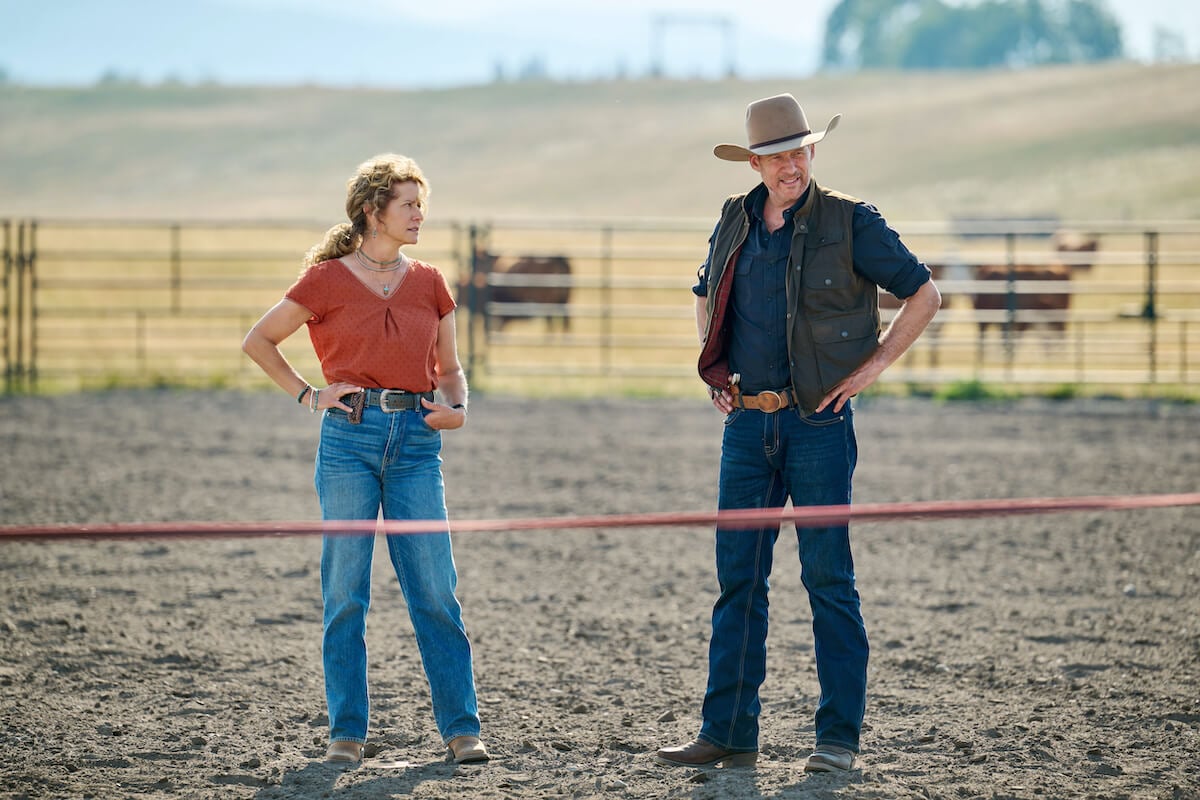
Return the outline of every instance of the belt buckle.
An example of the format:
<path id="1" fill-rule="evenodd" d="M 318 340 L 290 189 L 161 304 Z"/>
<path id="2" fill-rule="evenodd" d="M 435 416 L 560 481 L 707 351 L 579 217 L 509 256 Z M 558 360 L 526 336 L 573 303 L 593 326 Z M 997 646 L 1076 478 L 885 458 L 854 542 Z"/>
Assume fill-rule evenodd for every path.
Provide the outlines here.
<path id="1" fill-rule="evenodd" d="M 777 392 L 768 390 L 759 393 L 756 397 L 760 410 L 766 413 L 773 413 L 781 408 L 784 402 L 782 396 Z"/>
<path id="2" fill-rule="evenodd" d="M 405 392 L 401 390 L 382 389 L 379 400 L 381 410 L 385 413 L 396 413 L 405 409 L 403 407 L 393 408 L 389 407 L 388 402 L 389 395 L 397 395 L 404 396 Z"/>

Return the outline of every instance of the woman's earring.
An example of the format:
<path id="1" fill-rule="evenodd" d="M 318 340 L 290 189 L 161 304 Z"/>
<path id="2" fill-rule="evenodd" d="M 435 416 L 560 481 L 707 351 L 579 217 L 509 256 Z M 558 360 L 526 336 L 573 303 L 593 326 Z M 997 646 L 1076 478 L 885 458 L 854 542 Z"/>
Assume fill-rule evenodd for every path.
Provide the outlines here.
<path id="1" fill-rule="evenodd" d="M 378 238 L 377 237 L 377 229 L 372 229 L 371 235 L 372 239 Z"/>

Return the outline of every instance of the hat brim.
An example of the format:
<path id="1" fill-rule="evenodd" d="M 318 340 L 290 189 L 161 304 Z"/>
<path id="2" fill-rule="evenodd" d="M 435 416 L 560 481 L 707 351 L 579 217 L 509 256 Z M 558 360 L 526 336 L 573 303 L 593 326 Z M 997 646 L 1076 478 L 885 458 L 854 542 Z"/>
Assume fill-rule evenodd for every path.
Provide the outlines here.
<path id="1" fill-rule="evenodd" d="M 746 162 L 754 155 L 768 155 L 800 148 L 821 141 L 827 134 L 835 129 L 840 121 L 841 114 L 834 116 L 824 130 L 795 137 L 752 149 L 733 144 L 718 144 L 713 151 L 715 156 L 723 160 Z"/>

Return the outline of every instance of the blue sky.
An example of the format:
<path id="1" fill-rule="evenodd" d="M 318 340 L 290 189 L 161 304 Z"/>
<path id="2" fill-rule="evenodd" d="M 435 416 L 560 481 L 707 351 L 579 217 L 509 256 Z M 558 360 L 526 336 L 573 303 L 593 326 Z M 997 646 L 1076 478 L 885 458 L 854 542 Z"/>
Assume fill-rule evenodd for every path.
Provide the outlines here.
<path id="1" fill-rule="evenodd" d="M 575 0 L 571 2 L 455 0 L 415 3 L 383 0 L 197 0 L 178 5 L 157 0 L 57 0 L 53 3 L 0 0 L 0 68 L 15 82 L 55 85 L 87 85 L 107 72 L 152 83 L 170 79 L 246 84 L 316 84 L 416 88 L 488 82 L 499 73 L 512 77 L 537 67 L 562 80 L 645 75 L 657 56 L 671 77 L 717 77 L 731 61 L 741 77 L 806 75 L 816 67 L 825 17 L 837 0 L 810 0 L 804 3 L 759 0 L 753 4 L 691 0 Z M 1108 0 L 1123 27 L 1128 51 L 1135 59 L 1150 60 L 1156 26 L 1181 35 L 1191 60 L 1200 59 L 1200 3 L 1195 0 Z M 671 19 L 654 38 L 656 15 Z"/>

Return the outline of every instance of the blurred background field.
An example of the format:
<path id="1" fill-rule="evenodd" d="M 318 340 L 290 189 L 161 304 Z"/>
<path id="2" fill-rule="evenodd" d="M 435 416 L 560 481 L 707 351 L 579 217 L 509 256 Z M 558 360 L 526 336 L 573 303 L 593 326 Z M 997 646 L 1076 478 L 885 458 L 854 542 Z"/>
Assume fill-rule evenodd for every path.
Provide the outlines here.
<path id="1" fill-rule="evenodd" d="M 839 128 L 818 148 L 814 170 L 818 181 L 871 201 L 895 222 L 974 216 L 1048 214 L 1074 219 L 1145 220 L 1200 219 L 1200 64 L 1103 63 L 1017 70 L 848 73 L 768 80 L 527 82 L 427 90 L 108 85 L 53 89 L 0 84 L 0 217 L 202 220 L 309 220 L 326 226 L 342 218 L 345 181 L 359 162 L 378 152 L 399 151 L 417 158 L 433 184 L 431 220 L 714 218 L 725 195 L 748 188 L 756 177 L 748 166 L 716 160 L 712 146 L 744 139 L 744 108 L 750 100 L 786 91 L 800 99 L 812 125 L 822 127 L 836 113 L 844 114 Z"/>
<path id="2" fill-rule="evenodd" d="M 520 81 L 426 89 L 262 87 L 104 82 L 82 88 L 0 84 L 0 223 L 3 227 L 5 388 L 10 391 L 60 391 L 111 385 L 265 386 L 264 378 L 240 352 L 241 335 L 295 280 L 303 253 L 343 216 L 344 182 L 358 162 L 378 152 L 399 151 L 417 158 L 433 185 L 430 214 L 415 254 L 439 266 L 455 286 L 469 274 L 477 246 L 503 257 L 562 254 L 571 261 L 570 302 L 563 308 L 492 308 L 493 320 L 516 315 L 500 329 L 477 318 L 489 309 L 461 296 L 460 348 L 476 389 L 555 394 L 682 394 L 697 392 L 692 284 L 722 199 L 757 182 L 748 166 L 719 161 L 710 152 L 717 142 L 742 142 L 745 103 L 784 90 L 797 95 L 815 127 L 841 112 L 842 124 L 816 149 L 815 178 L 876 204 L 921 259 L 946 269 L 939 280 L 947 300 L 937 322 L 880 386 L 881 392 L 1024 391 L 1196 397 L 1200 369 L 1200 64 L 1109 62 L 1004 70 L 852 71 L 776 79 Z M 1056 286 L 975 281 L 976 266 L 1060 262 L 1050 242 L 1063 230 L 1097 239 L 1087 270 Z M 1068 309 L 1021 311 L 1017 297 L 1069 292 Z M 286 343 L 286 352 L 306 374 L 317 369 L 303 332 Z M 982 290 L 1010 300 L 1010 310 L 978 312 L 970 298 Z M 566 333 L 538 317 L 545 313 L 570 318 Z M 999 322 L 980 337 L 979 321 Z"/>

